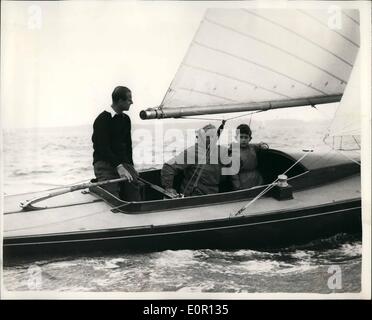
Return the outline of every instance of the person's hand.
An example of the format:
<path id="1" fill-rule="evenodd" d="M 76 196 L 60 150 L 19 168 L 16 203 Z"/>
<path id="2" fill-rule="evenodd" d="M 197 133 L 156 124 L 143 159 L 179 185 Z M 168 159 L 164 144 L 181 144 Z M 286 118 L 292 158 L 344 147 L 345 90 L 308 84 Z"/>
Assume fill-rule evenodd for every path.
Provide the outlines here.
<path id="1" fill-rule="evenodd" d="M 175 189 L 171 188 L 166 188 L 165 191 L 171 195 L 175 197 L 178 197 L 178 193 Z"/>
<path id="2" fill-rule="evenodd" d="M 120 178 L 126 178 L 126 179 L 128 182 L 132 182 L 133 181 L 133 177 L 132 176 L 126 168 L 125 170 L 125 167 L 121 164 L 119 165 L 118 165 L 116 169 L 117 169 L 118 175 L 119 173 Z"/>
<path id="3" fill-rule="evenodd" d="M 258 144 L 259 148 L 264 149 L 269 149 L 269 145 L 267 143 L 261 142 Z"/>

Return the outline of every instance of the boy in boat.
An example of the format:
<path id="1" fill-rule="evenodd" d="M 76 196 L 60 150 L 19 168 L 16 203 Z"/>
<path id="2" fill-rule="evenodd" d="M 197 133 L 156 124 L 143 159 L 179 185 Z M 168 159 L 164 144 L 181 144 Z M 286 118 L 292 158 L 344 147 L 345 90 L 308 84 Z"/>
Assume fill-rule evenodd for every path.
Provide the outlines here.
<path id="1" fill-rule="evenodd" d="M 137 178 L 138 174 L 133 166 L 132 152 L 131 123 L 130 117 L 123 112 L 128 111 L 133 102 L 130 89 L 122 86 L 117 86 L 112 93 L 112 106 L 98 115 L 94 122 L 92 139 L 94 151 L 93 156 L 93 162 L 95 177 L 100 181 L 122 178 L 126 178 L 126 181 L 105 185 L 104 188 L 112 194 L 117 197 L 127 201 L 136 201 L 140 200 L 140 187 Z"/>
<path id="2" fill-rule="evenodd" d="M 249 143 L 252 139 L 252 132 L 250 128 L 247 124 L 240 124 L 236 130 L 236 140 L 240 148 L 240 169 L 238 174 L 231 176 L 231 181 L 233 190 L 245 189 L 264 184 L 263 183 L 263 179 L 260 173 L 257 169 L 258 164 L 257 161 L 257 153 L 262 149 L 267 149 L 268 145 L 266 143 L 254 144 Z"/>
<path id="3" fill-rule="evenodd" d="M 186 196 L 193 196 L 211 194 L 219 192 L 219 185 L 221 181 L 221 170 L 225 161 L 221 161 L 221 155 L 228 155 L 228 152 L 221 152 L 222 146 L 217 146 L 218 135 L 218 131 L 215 126 L 210 124 L 198 130 L 196 136 L 197 141 L 195 145 L 187 149 L 163 165 L 161 172 L 161 182 L 166 191 L 177 196 L 177 192 L 173 187 L 174 178 L 178 174 L 183 174 L 183 180 L 180 187 L 180 193 Z"/>

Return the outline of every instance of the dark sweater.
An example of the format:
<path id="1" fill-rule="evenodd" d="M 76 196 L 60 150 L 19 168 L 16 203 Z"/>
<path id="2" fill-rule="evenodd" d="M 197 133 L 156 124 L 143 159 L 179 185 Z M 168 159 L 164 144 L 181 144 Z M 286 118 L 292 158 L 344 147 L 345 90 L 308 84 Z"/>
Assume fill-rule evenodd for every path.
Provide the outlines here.
<path id="1" fill-rule="evenodd" d="M 96 119 L 93 126 L 93 132 L 92 139 L 94 151 L 93 156 L 93 164 L 98 161 L 105 161 L 110 163 L 114 167 L 115 167 L 122 163 L 125 163 L 133 165 L 132 152 L 131 127 L 131 119 L 125 114 L 116 114 L 112 117 L 110 113 L 104 110 Z"/>

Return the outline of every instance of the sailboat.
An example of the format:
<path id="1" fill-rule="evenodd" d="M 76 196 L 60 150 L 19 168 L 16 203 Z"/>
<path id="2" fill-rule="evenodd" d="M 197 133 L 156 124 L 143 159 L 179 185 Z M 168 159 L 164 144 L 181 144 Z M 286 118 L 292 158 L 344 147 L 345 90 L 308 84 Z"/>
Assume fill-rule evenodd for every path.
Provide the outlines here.
<path id="1" fill-rule="evenodd" d="M 216 194 L 175 198 L 166 198 L 160 184 L 160 170 L 141 171 L 140 176 L 147 184 L 143 194 L 145 200 L 137 202 L 126 202 L 109 193 L 98 183 L 93 182 L 48 194 L 27 194 L 5 199 L 3 243 L 4 259 L 44 253 L 66 253 L 102 250 L 153 250 L 189 248 L 273 248 L 304 242 L 345 232 L 361 233 L 361 195 L 360 158 L 347 155 L 333 144 L 334 149 L 325 156 L 317 151 L 303 150 L 300 145 L 297 151 L 270 149 L 264 150 L 258 159 L 259 169 L 264 179 L 263 185 L 235 192 L 223 185 Z M 340 102 L 334 119 L 329 129 L 328 138 L 348 136 L 360 142 L 360 92 L 359 15 L 357 10 L 342 10 L 342 28 L 336 28 L 329 23 L 328 13 L 322 10 L 232 9 L 208 9 L 182 62 L 159 107 L 142 110 L 140 114 L 142 119 L 184 118 L 203 115 L 262 111 L 269 112 L 273 109 L 307 106 L 312 107 L 327 103 Z"/>

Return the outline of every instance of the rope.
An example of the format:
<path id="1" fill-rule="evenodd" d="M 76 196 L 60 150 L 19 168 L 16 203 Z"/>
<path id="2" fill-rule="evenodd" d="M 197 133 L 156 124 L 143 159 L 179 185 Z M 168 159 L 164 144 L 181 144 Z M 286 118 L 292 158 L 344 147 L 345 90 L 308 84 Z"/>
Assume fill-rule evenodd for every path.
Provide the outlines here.
<path id="1" fill-rule="evenodd" d="M 252 115 L 258 113 L 266 111 L 264 110 L 256 110 L 258 111 L 250 112 L 245 114 L 232 117 L 228 118 L 207 118 L 193 117 L 183 116 L 185 117 L 180 117 L 180 119 L 184 119 L 186 120 L 190 119 L 201 120 L 209 121 L 212 120 L 217 121 L 221 121 L 225 120 L 226 121 L 235 119 L 248 116 L 251 116 L 250 122 L 251 122 L 252 116 Z"/>
<path id="2" fill-rule="evenodd" d="M 264 110 L 260 110 L 252 112 L 237 116 L 226 119 L 226 121 L 229 120 L 231 120 L 247 116 L 251 116 L 251 120 L 252 119 L 252 115 L 258 113 L 266 111 Z"/>
<path id="3" fill-rule="evenodd" d="M 340 150 L 334 149 L 334 151 L 335 151 L 346 158 L 347 159 L 359 165 L 360 166 L 361 166 L 361 162 L 359 162 L 353 159 L 342 152 Z"/>
<path id="4" fill-rule="evenodd" d="M 353 138 L 356 144 L 358 145 L 359 149 L 361 149 L 361 147 L 354 135 L 352 135 Z"/>
<path id="5" fill-rule="evenodd" d="M 181 117 L 178 119 L 182 119 L 186 120 L 191 119 L 198 120 L 211 121 L 209 120 L 217 121 L 221 121 L 225 119 L 221 118 L 203 118 L 195 117 L 191 117 L 183 116 L 185 117 Z"/>
<path id="6" fill-rule="evenodd" d="M 347 159 L 359 165 L 360 167 L 361 163 L 353 159 L 341 151 L 357 151 L 361 149 L 352 149 L 346 150 L 348 149 L 342 150 L 344 149 L 338 149 L 334 148 L 334 144 L 333 142 L 333 146 L 330 146 L 326 141 L 327 136 L 323 139 L 323 143 L 332 150 L 329 151 L 329 152 L 334 151 L 341 155 Z M 353 137 L 356 143 L 356 141 L 354 135 Z M 334 137 L 333 135 L 333 139 L 334 141 Z"/>
<path id="7" fill-rule="evenodd" d="M 36 191 L 26 192 L 14 194 L 5 194 L 4 197 L 19 196 L 19 195 L 32 194 L 45 192 L 57 190 L 65 188 L 78 184 L 86 182 L 90 182 L 90 179 L 86 179 L 74 183 L 65 185 L 61 185 L 58 187 L 47 189 L 40 190 Z"/>
<path id="8" fill-rule="evenodd" d="M 5 230 L 8 232 L 13 231 L 26 230 L 33 229 L 41 227 L 56 225 L 56 224 L 63 223 L 68 221 L 72 221 L 87 217 L 93 216 L 99 214 L 106 212 L 107 212 L 107 209 L 106 209 L 98 211 L 81 216 L 72 218 L 70 218 L 54 222 L 52 222 L 35 226 L 26 227 L 11 229 Z M 114 207 L 112 207 L 109 209 L 110 211 L 122 208 L 122 207 L 127 205 L 127 203 Z"/>
<path id="9" fill-rule="evenodd" d="M 253 199 L 236 212 L 233 216 L 238 216 L 242 214 L 247 208 L 269 191 L 275 186 L 278 180 L 278 178 L 277 178 L 270 184 Z M 284 175 L 288 172 L 296 165 L 306 157 L 310 152 L 307 152 L 291 166 L 283 173 L 281 174 Z"/>
<path id="10" fill-rule="evenodd" d="M 332 146 L 331 148 L 336 151 L 338 150 L 349 151 L 354 151 L 359 150 L 357 149 L 344 149 L 343 146 L 343 137 L 341 134 L 340 139 L 340 145 L 338 149 L 335 148 L 335 137 L 333 134 L 332 139 Z M 318 113 L 322 115 L 326 120 L 332 121 L 332 119 L 328 119 L 330 118 L 327 116 L 319 109 L 314 105 L 312 105 L 313 108 L 318 111 Z M 357 144 L 360 151 L 360 145 L 354 135 L 352 135 L 353 138 L 355 143 Z M 330 147 L 324 140 L 328 137 L 329 137 L 329 134 L 326 134 L 326 135 L 323 140 L 323 141 L 326 145 Z M 345 125 L 339 130 L 341 131 L 349 127 L 349 125 Z M 356 161 L 349 158 L 348 159 L 350 160 L 357 163 Z M 336 111 L 335 115 L 337 113 L 337 109 Z"/>

